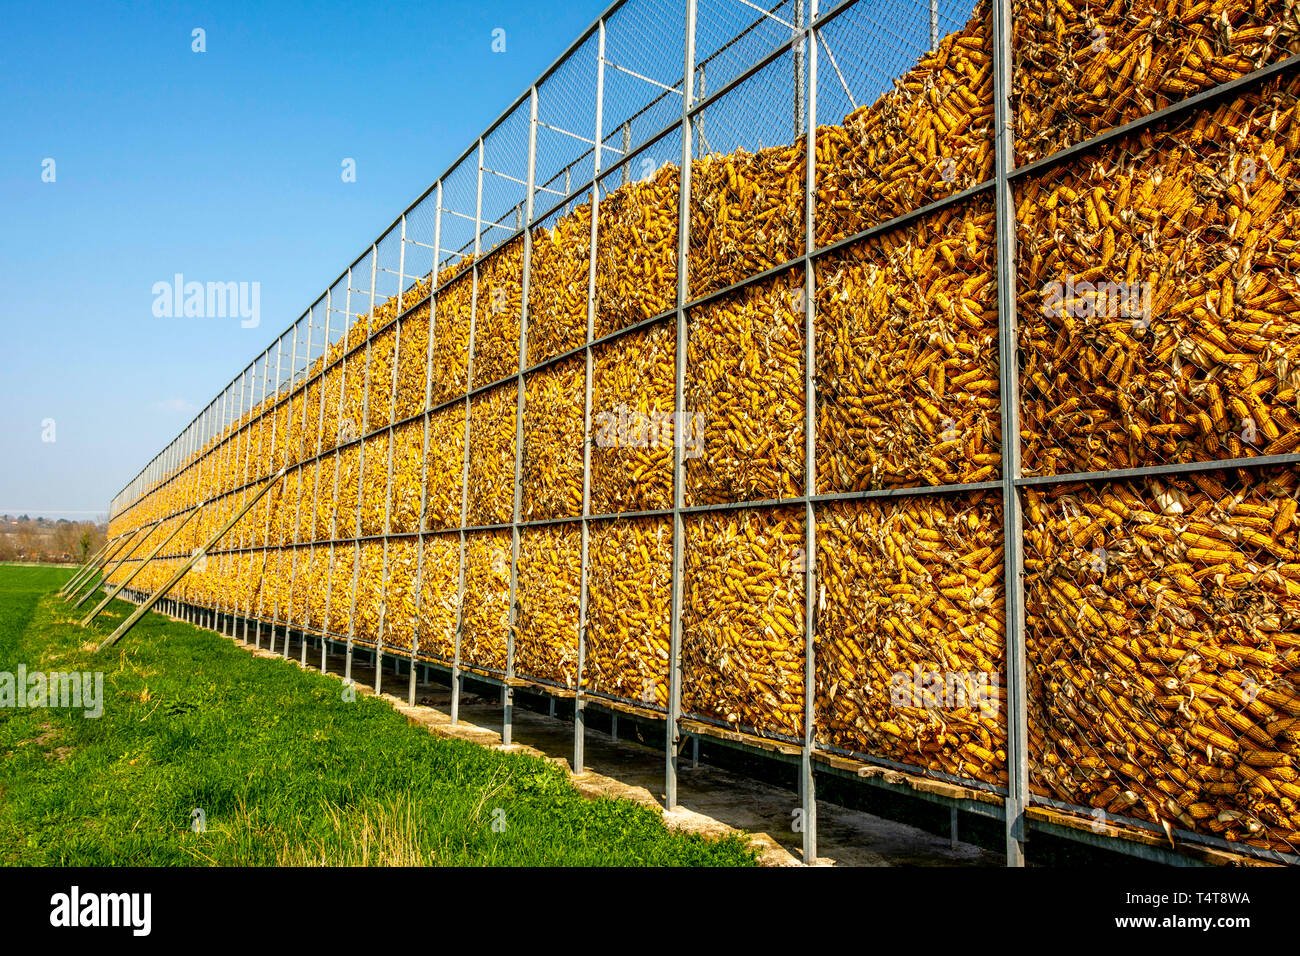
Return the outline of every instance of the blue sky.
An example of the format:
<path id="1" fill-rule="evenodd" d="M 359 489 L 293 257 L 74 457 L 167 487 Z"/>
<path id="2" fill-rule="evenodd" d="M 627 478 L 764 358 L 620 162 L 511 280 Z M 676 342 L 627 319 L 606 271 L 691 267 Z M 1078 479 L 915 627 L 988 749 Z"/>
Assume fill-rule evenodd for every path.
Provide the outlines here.
<path id="1" fill-rule="evenodd" d="M 604 8 L 605 0 L 544 4 L 482 0 L 438 3 L 5 4 L 0 45 L 0 316 L 4 334 L 0 416 L 0 513 L 103 513 L 110 499 L 192 416 L 311 302 Z M 152 287 L 179 272 L 192 281 L 259 281 L 261 325 L 242 329 L 238 318 L 157 318 Z M 343 158 L 356 159 L 356 183 L 342 182 Z M 206 53 L 191 51 L 194 28 L 206 31 Z M 506 52 L 492 52 L 492 30 L 505 29 Z M 55 182 L 42 182 L 43 160 L 54 159 Z"/>

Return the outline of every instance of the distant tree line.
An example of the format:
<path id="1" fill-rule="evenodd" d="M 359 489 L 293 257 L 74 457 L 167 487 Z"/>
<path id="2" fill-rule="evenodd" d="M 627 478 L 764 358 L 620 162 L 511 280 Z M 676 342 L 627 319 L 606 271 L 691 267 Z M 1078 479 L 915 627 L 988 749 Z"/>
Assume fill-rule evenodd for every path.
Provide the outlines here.
<path id="1" fill-rule="evenodd" d="M 107 523 L 103 521 L 75 521 L 64 519 L 31 518 L 27 515 L 15 516 L 6 514 L 0 516 L 0 561 L 21 561 L 54 563 L 71 562 L 82 563 L 100 548 L 106 539 Z"/>

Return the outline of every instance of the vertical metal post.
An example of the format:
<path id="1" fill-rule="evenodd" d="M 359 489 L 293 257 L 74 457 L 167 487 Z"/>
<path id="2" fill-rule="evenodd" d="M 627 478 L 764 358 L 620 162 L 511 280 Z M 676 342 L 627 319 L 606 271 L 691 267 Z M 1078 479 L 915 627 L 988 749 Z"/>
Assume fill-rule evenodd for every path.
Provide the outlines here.
<path id="1" fill-rule="evenodd" d="M 681 654 L 683 615 L 684 543 L 685 531 L 682 510 L 684 506 L 684 444 L 681 433 L 685 419 L 684 396 L 687 333 L 685 304 L 689 297 L 688 266 L 689 249 L 691 168 L 693 151 L 690 110 L 693 103 L 693 87 L 697 0 L 686 0 L 683 87 L 681 167 L 679 173 L 679 216 L 677 262 L 675 384 L 675 412 L 673 460 L 673 554 L 670 623 L 669 693 L 666 724 L 665 809 L 672 810 L 677 804 L 678 766 L 680 745 L 681 691 Z"/>
<path id="2" fill-rule="evenodd" d="M 454 641 L 452 675 L 452 690 L 450 724 L 454 727 L 458 722 L 460 696 L 463 690 L 463 677 L 460 664 L 464 625 L 464 601 L 467 567 L 467 492 L 469 462 L 470 422 L 470 408 L 468 394 L 465 399 L 465 408 L 463 428 L 462 483 L 462 496 L 459 526 L 459 575 L 456 607 L 457 619 Z M 435 253 L 434 272 L 436 278 L 441 252 L 442 182 L 438 184 L 435 226 Z M 467 388 L 469 380 L 467 370 Z"/>
<path id="3" fill-rule="evenodd" d="M 356 510 L 356 522 L 353 549 L 354 557 L 348 629 L 347 677 L 350 681 L 356 629 L 357 593 L 360 579 L 362 522 L 364 499 L 365 451 L 368 428 L 369 393 L 371 364 L 372 327 L 376 289 L 378 252 L 377 244 L 373 244 L 370 251 L 371 263 L 371 281 L 369 297 L 369 309 L 366 316 L 366 337 L 364 349 L 364 363 L 363 398 L 358 450 L 358 490 Z M 351 281 L 349 277 L 349 308 L 350 312 Z M 378 671 L 378 659 L 375 663 Z"/>
<path id="4" fill-rule="evenodd" d="M 703 110 L 694 118 L 694 137 L 696 145 L 697 155 L 702 156 L 705 148 L 704 127 L 704 119 Z M 706 72 L 706 63 L 701 63 L 698 68 L 698 92 L 696 96 L 697 100 L 703 100 L 707 95 Z"/>
<path id="5" fill-rule="evenodd" d="M 264 423 L 259 426 L 259 461 L 261 456 L 262 434 L 265 428 L 264 421 L 269 411 L 266 404 L 266 394 L 270 371 L 270 349 L 268 348 L 264 365 L 263 384 L 263 397 L 259 419 Z M 255 648 L 260 648 L 265 594 L 264 589 L 259 585 L 255 625 Z M 267 526 L 262 537 L 262 570 L 259 578 L 265 580 L 267 553 L 270 537 L 269 519 L 270 515 L 270 502 L 268 497 L 265 506 L 267 514 Z M 275 445 L 275 429 L 276 421 L 274 413 L 270 411 L 272 430 L 270 444 L 273 453 Z M 279 342 L 277 339 L 276 348 L 277 384 L 279 376 L 280 354 Z M 273 652 L 274 638 L 274 630 L 272 626 L 271 639 L 271 648 Z M 261 503 L 251 512 L 256 516 L 257 510 L 261 507 Z"/>
<path id="6" fill-rule="evenodd" d="M 252 435 L 253 423 L 257 419 L 251 414 L 255 407 L 252 398 L 256 385 L 256 371 L 257 361 L 255 358 L 245 373 L 248 396 L 248 420 L 244 423 L 243 460 L 244 464 L 241 496 L 246 496 L 252 492 L 248 488 L 250 470 L 253 462 L 252 445 Z M 252 527 L 255 522 L 251 521 L 241 529 L 239 539 L 241 572 L 251 571 L 252 559 Z M 251 608 L 251 597 L 240 609 L 242 620 L 242 642 L 246 644 Z"/>
<path id="7" fill-rule="evenodd" d="M 417 680 L 415 662 L 418 655 L 421 633 L 420 617 L 422 606 L 422 591 L 426 513 L 428 497 L 427 492 L 429 441 L 430 437 L 432 393 L 432 374 L 436 327 L 436 310 L 438 262 L 440 240 L 439 227 L 441 182 L 435 199 L 435 223 L 434 250 L 431 262 L 428 311 L 428 331 L 426 349 L 426 384 L 423 403 L 423 450 L 421 460 L 421 480 L 420 505 L 417 517 L 417 558 L 415 588 L 416 595 L 415 602 L 416 616 L 412 644 L 412 665 L 408 691 L 408 704 L 414 706 Z M 426 682 L 428 678 L 427 665 L 424 669 Z"/>
<path id="8" fill-rule="evenodd" d="M 484 140 L 480 136 L 477 147 L 475 212 L 474 216 L 475 230 L 473 244 L 473 261 L 471 267 L 471 298 L 469 348 L 466 379 L 466 409 L 465 444 L 463 464 L 462 498 L 467 509 L 469 466 L 471 455 L 471 403 L 468 393 L 473 387 L 476 346 L 482 225 L 483 176 L 485 152 Z M 507 656 L 505 680 L 502 687 L 503 723 L 501 736 L 503 745 L 509 745 L 511 740 L 513 717 L 513 688 L 509 686 L 514 664 L 514 643 L 512 629 L 506 628 Z M 467 523 L 466 512 L 462 513 L 462 527 Z M 462 580 L 465 573 L 462 567 Z"/>
<path id="9" fill-rule="evenodd" d="M 350 317 L 345 307 L 340 341 L 342 354 L 339 359 L 338 399 L 335 420 L 333 460 L 334 469 L 332 503 L 330 518 L 329 545 L 327 563 L 326 595 L 322 625 L 321 672 L 326 673 L 328 661 L 328 643 L 324 636 L 330 634 L 330 623 L 333 595 L 333 587 L 336 559 L 335 555 L 338 536 L 338 505 L 341 462 L 342 455 L 338 447 L 343 411 L 343 399 L 349 363 L 346 353 L 346 340 Z M 327 313 L 333 314 L 332 287 L 326 293 Z"/>
<path id="10" fill-rule="evenodd" d="M 631 151 L 630 121 L 622 123 L 622 137 L 621 141 L 622 151 L 622 156 L 626 159 L 622 165 L 621 182 L 622 185 L 627 185 L 630 180 L 630 161 L 627 157 Z"/>
<path id="11" fill-rule="evenodd" d="M 932 50 L 936 49 L 938 45 L 938 0 L 929 0 L 929 26 L 930 48 Z"/>
<path id="12" fill-rule="evenodd" d="M 282 656 L 287 660 L 289 656 L 292 612 L 293 587 L 296 575 L 296 548 L 290 546 L 287 550 L 283 533 L 279 541 L 278 569 L 286 553 L 289 557 L 288 588 L 289 603 L 284 618 L 285 630 Z M 291 450 L 289 446 L 289 427 L 293 409 L 292 402 L 294 391 L 295 368 L 297 359 L 298 325 L 297 321 L 293 327 L 289 368 L 289 382 L 284 401 L 286 405 L 286 434 L 282 437 L 284 465 L 288 467 Z M 301 498 L 301 472 L 298 468 L 295 480 L 296 495 L 293 543 L 297 542 L 297 511 Z M 273 621 L 280 618 L 280 593 L 284 590 L 282 581 L 276 591 L 276 599 L 273 611 Z M 281 513 L 287 510 L 288 502 L 281 500 Z M 271 647 L 274 653 L 274 640 Z"/>
<path id="13" fill-rule="evenodd" d="M 396 298 L 396 318 L 394 322 L 394 347 L 390 388 L 387 467 L 380 600 L 375 693 L 380 693 L 382 689 L 382 658 L 387 621 L 388 559 L 391 529 L 392 493 L 394 457 L 397 385 L 399 380 L 399 363 L 402 344 L 402 308 L 406 218 L 404 213 L 400 219 L 398 287 Z M 395 674 L 397 662 L 396 658 L 394 662 Z"/>
<path id="14" fill-rule="evenodd" d="M 1023 517 L 1015 480 L 1021 475 L 1018 378 L 1015 207 L 1013 189 L 1008 177 L 1014 165 L 1011 68 L 1012 15 L 1011 0 L 996 0 L 993 12 L 993 31 L 996 181 L 995 186 L 999 322 L 999 364 L 1002 452 L 1005 614 L 1008 785 L 1006 823 L 1007 866 L 1024 866 L 1025 818 L 1028 798 L 1027 673 L 1023 583 Z"/>
<path id="15" fill-rule="evenodd" d="M 529 92 L 529 136 L 527 148 L 526 193 L 525 198 L 523 268 L 521 287 L 521 310 L 516 381 L 517 385 L 515 435 L 515 453 L 511 532 L 511 555 L 509 585 L 509 633 L 513 635 L 517 622 L 517 609 L 518 567 L 521 544 L 520 518 L 522 510 L 523 431 L 526 393 L 524 371 L 527 366 L 529 303 L 531 284 L 532 228 L 535 209 L 534 205 L 538 103 L 538 90 L 534 83 Z M 513 653 L 509 653 L 507 662 L 513 666 Z M 513 667 L 508 668 L 508 676 L 513 676 Z"/>
<path id="16" fill-rule="evenodd" d="M 805 40 L 803 34 L 795 42 L 792 49 L 793 89 L 793 138 L 797 139 L 805 130 L 805 117 L 804 113 L 805 95 L 804 87 L 805 75 Z M 805 23 L 804 12 L 805 0 L 794 0 L 794 7 L 793 11 L 795 32 L 802 34 Z M 810 4 L 814 0 L 807 0 Z"/>
<path id="17" fill-rule="evenodd" d="M 817 37 L 813 26 L 818 10 L 817 0 L 807 0 L 807 13 L 805 18 L 804 0 L 796 0 L 796 26 L 807 33 L 797 42 L 796 53 L 807 47 L 807 111 L 803 116 L 803 102 L 798 103 L 800 117 L 805 123 L 805 240 L 803 291 L 804 331 L 805 443 L 804 509 L 805 529 L 804 558 L 804 729 L 800 761 L 801 820 L 804 864 L 813 865 L 817 858 L 817 813 L 815 778 L 812 758 L 816 740 L 815 726 L 816 678 L 815 656 L 817 575 L 816 570 L 817 544 L 816 509 L 811 499 L 817 492 L 816 432 L 815 267 L 811 257 L 815 244 L 817 66 L 818 62 Z M 797 74 L 802 85 L 803 74 L 800 70 Z"/>
<path id="18" fill-rule="evenodd" d="M 597 71 L 595 97 L 595 128 L 593 138 L 593 174 L 590 227 L 584 386 L 582 518 L 581 527 L 580 594 L 578 645 L 578 666 L 574 700 L 574 738 L 573 773 L 584 773 L 585 751 L 585 702 L 583 686 L 588 618 L 589 563 L 591 498 L 591 455 L 592 403 L 593 353 L 591 342 L 595 335 L 596 285 L 601 163 L 602 159 L 606 24 L 602 18 L 597 27 Z"/>

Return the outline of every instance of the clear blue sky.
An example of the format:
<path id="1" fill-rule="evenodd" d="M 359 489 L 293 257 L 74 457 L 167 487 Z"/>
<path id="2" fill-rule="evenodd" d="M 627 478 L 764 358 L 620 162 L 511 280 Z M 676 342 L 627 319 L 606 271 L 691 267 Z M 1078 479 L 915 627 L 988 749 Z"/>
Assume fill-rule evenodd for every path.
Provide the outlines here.
<path id="1" fill-rule="evenodd" d="M 426 1 L 418 3 L 5 3 L 0 14 L 0 316 L 4 334 L 0 399 L 0 513 L 105 513 L 110 498 L 348 265 L 604 8 L 606 0 L 551 3 Z M 155 318 L 152 285 L 179 272 L 192 280 L 259 281 L 262 325 L 248 330 L 231 318 Z M 341 161 L 356 158 L 356 183 L 342 182 Z M 206 30 L 206 53 L 191 51 L 193 28 Z M 506 30 L 506 53 L 491 51 L 495 28 Z M 55 183 L 41 181 L 45 158 L 55 160 Z"/>

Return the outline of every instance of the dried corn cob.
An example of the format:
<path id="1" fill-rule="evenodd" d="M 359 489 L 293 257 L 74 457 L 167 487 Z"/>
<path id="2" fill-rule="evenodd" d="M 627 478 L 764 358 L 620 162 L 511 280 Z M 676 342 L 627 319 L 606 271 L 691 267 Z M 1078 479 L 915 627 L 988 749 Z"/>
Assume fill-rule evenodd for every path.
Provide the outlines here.
<path id="1" fill-rule="evenodd" d="M 1107 788 L 1116 784 L 1136 797 L 1122 812 L 1147 821 L 1293 851 L 1285 832 L 1294 828 L 1295 799 L 1283 795 L 1289 763 L 1278 718 L 1300 710 L 1300 661 L 1288 652 L 1300 645 L 1294 629 L 1300 607 L 1296 528 L 1275 533 L 1271 521 L 1295 500 L 1295 472 L 1275 469 L 1256 473 L 1208 473 L 1180 488 L 1178 479 L 1057 486 L 1046 492 L 1026 489 L 1026 609 L 1030 681 L 1031 790 L 1083 806 L 1102 806 Z"/>
<path id="2" fill-rule="evenodd" d="M 965 28 L 945 36 L 935 51 L 925 54 L 915 67 L 894 81 L 894 89 L 849 114 L 840 125 L 818 126 L 816 142 L 817 158 L 816 245 L 824 246 L 987 180 L 993 175 L 993 82 L 990 4 L 980 2 Z"/>
<path id="3" fill-rule="evenodd" d="M 804 626 L 803 517 L 797 509 L 782 508 L 767 510 L 750 509 L 690 516 L 686 521 L 681 701 L 684 712 L 757 732 L 797 736 L 802 732 L 804 699 Z"/>
<path id="4" fill-rule="evenodd" d="M 504 673 L 507 665 L 507 634 L 509 626 L 509 585 L 511 558 L 511 536 L 507 531 L 471 532 L 466 537 L 465 599 L 464 603 L 460 660 L 463 666 L 487 672 Z"/>
<path id="5" fill-rule="evenodd" d="M 581 515 L 583 506 L 583 404 L 577 397 L 582 395 L 585 387 L 585 365 L 582 357 L 574 357 L 534 373 L 526 380 L 523 431 L 523 520 L 536 520 Z M 513 457 L 508 465 L 513 474 Z"/>
<path id="6" fill-rule="evenodd" d="M 465 409 L 458 404 L 445 407 L 430 414 L 428 426 L 427 494 L 423 530 L 440 530 L 459 526 L 461 521 L 462 485 L 465 427 Z"/>
<path id="7" fill-rule="evenodd" d="M 686 413 L 681 434 L 686 462 L 686 503 L 692 505 L 792 497 L 801 494 L 804 466 L 803 292 L 795 271 L 750 286 L 690 311 L 687 350 Z"/>
<path id="8" fill-rule="evenodd" d="M 913 498 L 892 502 L 849 502 L 828 506 L 819 513 L 817 569 L 819 585 L 816 648 L 817 740 L 835 747 L 990 784 L 1005 783 L 1004 616 L 1001 509 L 995 498 L 979 494 L 967 497 Z"/>
<path id="9" fill-rule="evenodd" d="M 1091 7 L 1017 0 L 1013 5 L 1013 88 L 1017 161 L 1023 164 L 1160 109 L 1207 88 L 1231 80 L 1300 51 L 1300 7 L 1294 0 L 1170 3 L 1165 0 L 1145 0 Z"/>
<path id="10" fill-rule="evenodd" d="M 602 521 L 591 526 L 589 545 L 588 626 L 583 677 L 584 687 L 592 692 L 628 700 L 646 707 L 666 708 L 668 701 L 668 673 L 670 626 L 672 534 L 671 520 L 664 518 Z"/>
<path id="11" fill-rule="evenodd" d="M 419 657 L 448 662 L 454 658 L 458 609 L 457 602 L 460 568 L 460 544 L 458 534 L 424 535 L 419 608 Z"/>
<path id="12" fill-rule="evenodd" d="M 805 137 L 801 136 L 791 146 L 771 147 L 750 153 L 742 149 L 729 155 L 713 154 L 693 162 L 691 170 L 689 277 L 691 298 L 697 298 L 802 255 L 805 247 L 804 210 L 804 184 L 806 180 Z"/>
<path id="13" fill-rule="evenodd" d="M 580 525 L 550 525 L 526 529 L 521 533 L 516 595 L 518 614 L 515 647 L 515 673 L 522 677 L 574 686 L 578 677 L 579 652 L 578 633 L 581 574 L 582 531 Z"/>
<path id="14" fill-rule="evenodd" d="M 936 485 L 992 480 L 998 475 L 1000 460 L 996 298 L 992 203 L 981 199 L 963 209 L 953 207 L 822 260 L 817 264 L 818 491 L 854 491 L 917 483 Z"/>
<path id="15" fill-rule="evenodd" d="M 591 463 L 592 513 L 666 509 L 671 506 L 673 455 L 676 330 L 666 324 L 629 334 L 593 349 Z"/>
<path id="16" fill-rule="evenodd" d="M 1036 475 L 1277 453 L 1300 441 L 1300 419 L 1290 407 L 1300 381 L 1300 341 L 1289 317 L 1299 303 L 1292 274 L 1298 260 L 1290 236 L 1300 203 L 1300 185 L 1282 159 L 1287 138 L 1300 132 L 1300 78 L 1227 101 L 1209 116 L 1194 117 L 1108 145 L 1093 157 L 1021 184 L 1018 194 L 1020 343 L 1023 359 L 1022 413 L 1025 470 Z M 1239 156 L 1260 158 L 1252 184 L 1241 178 Z"/>
<path id="17" fill-rule="evenodd" d="M 678 169 L 667 163 L 647 179 L 624 184 L 601 199 L 598 206 L 595 334 L 597 338 L 671 310 L 675 304 L 677 275 Z"/>
<path id="18" fill-rule="evenodd" d="M 473 388 L 480 387 L 518 372 L 520 322 L 522 309 L 523 237 L 518 237 L 482 260 L 479 266 L 478 292 L 474 339 Z"/>
<path id="19" fill-rule="evenodd" d="M 579 205 L 569 214 L 557 220 L 551 228 L 537 227 L 533 233 L 530 273 L 527 365 L 533 365 L 582 345 L 586 340 L 587 330 L 590 251 L 591 203 L 587 202 Z"/>
<path id="20" fill-rule="evenodd" d="M 506 384 L 475 396 L 471 401 L 469 433 L 471 445 L 467 522 L 469 526 L 503 523 L 511 521 L 514 507 L 515 442 L 517 389 L 513 384 Z"/>

